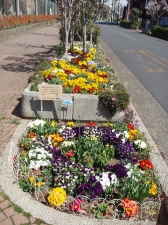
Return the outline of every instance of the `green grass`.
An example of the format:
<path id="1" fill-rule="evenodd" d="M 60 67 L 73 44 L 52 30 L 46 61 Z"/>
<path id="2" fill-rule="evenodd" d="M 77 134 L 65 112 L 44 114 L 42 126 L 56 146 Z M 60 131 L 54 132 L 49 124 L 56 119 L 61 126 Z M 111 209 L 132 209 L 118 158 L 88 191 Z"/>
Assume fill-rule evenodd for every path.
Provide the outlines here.
<path id="1" fill-rule="evenodd" d="M 20 213 L 24 211 L 18 206 L 14 204 L 13 207 L 14 211 Z"/>
<path id="2" fill-rule="evenodd" d="M 39 225 L 43 223 L 42 220 L 36 220 L 36 225 Z"/>
<path id="3" fill-rule="evenodd" d="M 23 215 L 27 218 L 30 219 L 31 215 L 30 213 L 24 212 L 23 211 Z"/>
<path id="4" fill-rule="evenodd" d="M 19 125 L 21 123 L 16 119 L 15 119 L 10 123 L 12 124 Z"/>
<path id="5" fill-rule="evenodd" d="M 5 199 L 3 200 L 9 200 L 9 198 L 3 191 L 0 195 Z"/>

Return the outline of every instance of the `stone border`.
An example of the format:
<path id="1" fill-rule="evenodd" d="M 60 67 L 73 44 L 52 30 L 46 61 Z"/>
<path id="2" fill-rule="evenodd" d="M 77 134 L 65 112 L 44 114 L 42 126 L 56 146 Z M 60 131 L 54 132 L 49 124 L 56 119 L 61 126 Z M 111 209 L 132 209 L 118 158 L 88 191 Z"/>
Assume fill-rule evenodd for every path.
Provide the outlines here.
<path id="1" fill-rule="evenodd" d="M 11 144 L 9 141 L 6 147 L 0 158 L 0 185 L 3 190 L 9 197 L 11 201 L 22 208 L 26 212 L 28 212 L 34 217 L 42 220 L 49 224 L 58 225 L 95 225 L 111 225 L 113 222 L 116 225 L 154 225 L 157 223 L 154 221 L 137 221 L 125 220 L 121 220 L 113 219 L 115 220 L 101 219 L 96 219 L 84 217 L 76 216 L 72 214 L 68 214 L 54 209 L 42 204 L 33 198 L 27 193 L 25 193 L 20 189 L 18 184 L 13 174 L 12 169 L 9 165 L 8 160 Z M 17 144 L 19 139 L 23 133 L 29 121 L 22 119 L 21 124 L 17 128 L 11 140 L 15 144 Z M 144 132 L 147 132 L 145 128 L 143 126 Z M 157 147 L 156 150 L 157 153 Z M 156 154 L 159 155 L 159 153 Z"/>
<path id="2" fill-rule="evenodd" d="M 63 93 L 62 95 L 61 108 L 61 119 L 65 121 L 72 120 L 79 121 L 91 121 L 106 122 L 104 121 L 122 122 L 124 118 L 124 111 L 122 110 L 117 113 L 114 117 L 111 117 L 110 113 L 108 113 L 107 109 L 103 106 L 97 95 L 83 94 L 67 94 Z M 34 91 L 30 91 L 29 89 L 30 85 L 23 91 L 22 95 L 21 106 L 21 114 L 22 118 L 37 118 L 40 116 L 46 118 L 54 119 L 58 120 L 59 118 L 59 110 L 60 106 L 58 101 L 43 101 L 43 109 L 42 116 L 41 115 L 41 103 L 39 99 L 39 93 Z M 72 101 L 72 105 L 65 105 L 63 104 L 63 100 L 70 100 Z"/>
<path id="3" fill-rule="evenodd" d="M 51 19 L 53 20 L 49 20 L 42 22 L 32 24 L 23 26 L 10 29 L 0 31 L 0 41 L 3 41 L 12 37 L 17 36 L 23 33 L 36 29 L 56 23 L 59 20 L 57 19 Z"/>

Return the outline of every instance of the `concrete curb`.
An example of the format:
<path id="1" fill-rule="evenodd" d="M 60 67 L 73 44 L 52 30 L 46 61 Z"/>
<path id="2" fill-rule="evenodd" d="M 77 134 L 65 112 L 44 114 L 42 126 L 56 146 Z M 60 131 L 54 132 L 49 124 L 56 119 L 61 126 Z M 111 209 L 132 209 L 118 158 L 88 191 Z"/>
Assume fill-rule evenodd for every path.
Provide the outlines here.
<path id="1" fill-rule="evenodd" d="M 37 23 L 24 26 L 14 28 L 0 31 L 0 41 L 4 41 L 5 40 L 24 33 L 32 30 L 41 28 L 42 27 L 47 26 L 51 24 L 55 23 L 59 20 L 55 19 L 52 19 L 54 20 L 50 20 L 42 22 Z"/>

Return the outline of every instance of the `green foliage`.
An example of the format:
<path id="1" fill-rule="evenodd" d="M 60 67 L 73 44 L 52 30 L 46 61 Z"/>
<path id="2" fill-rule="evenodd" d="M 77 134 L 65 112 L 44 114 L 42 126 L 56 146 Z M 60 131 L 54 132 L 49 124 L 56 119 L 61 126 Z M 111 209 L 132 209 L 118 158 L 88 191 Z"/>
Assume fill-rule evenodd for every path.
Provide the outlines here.
<path id="1" fill-rule="evenodd" d="M 114 116 L 120 109 L 124 110 L 128 107 L 129 103 L 129 95 L 126 91 L 126 90 L 123 85 L 119 83 L 115 83 L 111 92 L 111 90 L 104 90 L 99 94 L 99 98 L 104 106 L 108 109 L 112 116 Z"/>
<path id="2" fill-rule="evenodd" d="M 78 163 L 85 164 L 90 167 L 102 167 L 106 165 L 110 159 L 114 157 L 115 153 L 115 150 L 113 146 L 111 145 L 106 145 L 104 146 L 102 142 L 99 138 L 93 136 L 89 137 L 80 136 L 78 140 L 75 143 L 75 145 L 72 145 L 71 148 L 73 151 L 75 155 L 75 162 Z M 62 148 L 62 152 L 65 153 L 66 153 L 67 148 Z"/>
<path id="3" fill-rule="evenodd" d="M 131 26 L 131 21 L 129 20 L 121 20 L 120 22 L 120 26 L 126 28 L 130 28 Z"/>
<path id="4" fill-rule="evenodd" d="M 106 204 L 102 202 L 102 203 L 99 204 L 97 208 L 93 209 L 93 211 L 98 219 L 104 218 L 102 217 L 107 214 L 107 205 Z"/>
<path id="5" fill-rule="evenodd" d="M 168 40 L 168 27 L 156 26 L 154 26 L 152 30 L 152 36 L 166 40 Z"/>
<path id="6" fill-rule="evenodd" d="M 20 207 L 14 204 L 13 207 L 14 211 L 20 213 L 24 212 L 23 211 Z"/>
<path id="7" fill-rule="evenodd" d="M 130 28 L 132 29 L 136 29 L 140 27 L 141 26 L 141 22 L 134 22 L 132 21 Z"/>
<path id="8" fill-rule="evenodd" d="M 23 215 L 27 218 L 30 219 L 31 215 L 30 213 L 24 212 L 23 211 Z"/>
<path id="9" fill-rule="evenodd" d="M 24 192 L 28 192 L 32 191 L 34 187 L 31 183 L 27 178 L 23 178 L 19 180 L 19 186 L 23 191 Z"/>
<path id="10" fill-rule="evenodd" d="M 138 17 L 141 16 L 142 12 L 138 10 L 140 9 L 136 8 L 133 8 L 131 9 L 132 21 L 135 22 L 133 23 L 138 22 Z"/>

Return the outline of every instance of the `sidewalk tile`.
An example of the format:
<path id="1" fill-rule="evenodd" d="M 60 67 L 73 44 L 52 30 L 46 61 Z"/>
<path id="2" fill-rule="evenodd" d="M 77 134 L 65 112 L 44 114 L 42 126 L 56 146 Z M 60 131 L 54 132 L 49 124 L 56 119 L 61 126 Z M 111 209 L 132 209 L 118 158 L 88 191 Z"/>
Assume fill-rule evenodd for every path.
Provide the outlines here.
<path id="1" fill-rule="evenodd" d="M 0 222 L 6 219 L 6 217 L 3 212 L 0 212 Z"/>
<path id="2" fill-rule="evenodd" d="M 31 219 L 29 219 L 32 224 L 35 223 L 36 219 L 32 217 L 29 218 Z"/>
<path id="3" fill-rule="evenodd" d="M 11 219 L 9 218 L 0 223 L 0 225 L 13 225 L 13 223 Z"/>
<path id="4" fill-rule="evenodd" d="M 25 215 L 24 217 L 22 213 L 19 213 L 19 214 L 12 216 L 12 219 L 15 225 L 20 225 L 20 223 L 25 224 L 23 223 L 28 223 L 29 221 L 27 217 L 26 219 Z"/>
<path id="5" fill-rule="evenodd" d="M 6 200 L 1 203 L 0 204 L 0 209 L 4 209 L 7 208 L 10 203 L 8 200 Z"/>
<path id="6" fill-rule="evenodd" d="M 12 207 L 5 209 L 4 212 L 7 217 L 8 217 L 18 214 L 18 212 L 15 212 L 13 208 L 14 207 Z"/>
<path id="7" fill-rule="evenodd" d="M 4 201 L 4 199 L 0 194 L 0 202 Z"/>

